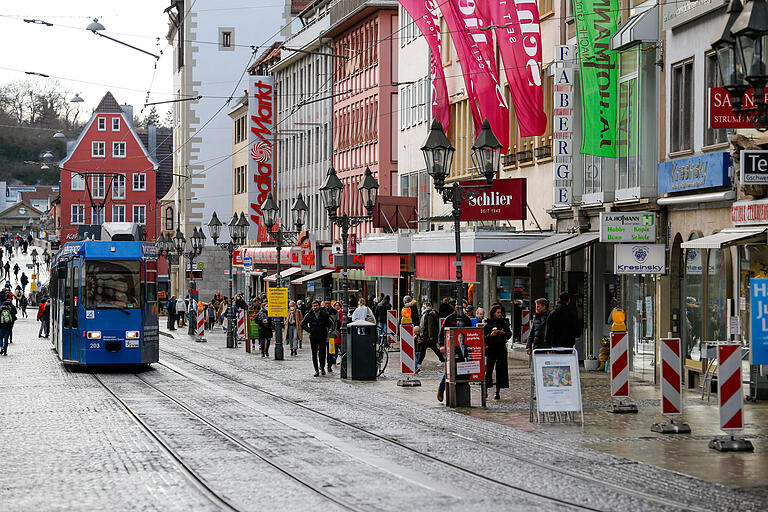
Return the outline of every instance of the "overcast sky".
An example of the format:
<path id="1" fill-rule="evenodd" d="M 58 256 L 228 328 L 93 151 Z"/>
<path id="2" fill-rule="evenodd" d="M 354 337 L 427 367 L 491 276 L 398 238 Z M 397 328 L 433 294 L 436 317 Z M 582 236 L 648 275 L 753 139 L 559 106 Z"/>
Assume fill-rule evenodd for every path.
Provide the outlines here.
<path id="1" fill-rule="evenodd" d="M 64 88 L 81 95 L 85 101 L 82 111 L 89 114 L 107 90 L 111 91 L 118 102 L 131 104 L 138 115 L 145 101 L 146 93 L 150 90 L 150 102 L 172 99 L 172 48 L 168 46 L 165 37 L 168 27 L 168 16 L 162 12 L 171 3 L 167 0 L 132 0 L 128 2 L 85 0 L 33 0 L 25 2 L 0 1 L 0 56 L 0 85 L 22 79 L 41 81 L 57 78 Z M 96 16 L 106 29 L 104 33 L 156 54 L 163 51 L 156 70 L 154 58 L 95 35 L 84 29 Z M 26 23 L 20 18 L 33 18 L 47 21 L 55 26 Z M 25 70 L 50 75 L 50 79 L 26 75 Z M 169 105 L 158 105 L 161 120 Z"/>

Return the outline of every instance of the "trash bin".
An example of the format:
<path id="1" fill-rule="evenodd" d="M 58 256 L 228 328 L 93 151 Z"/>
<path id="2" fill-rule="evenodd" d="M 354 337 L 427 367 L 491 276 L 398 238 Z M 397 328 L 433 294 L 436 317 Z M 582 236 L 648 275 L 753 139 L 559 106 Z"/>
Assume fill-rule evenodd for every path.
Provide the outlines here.
<path id="1" fill-rule="evenodd" d="M 376 380 L 377 371 L 376 360 L 376 324 L 363 320 L 359 320 L 348 324 L 349 345 L 347 348 L 347 375 L 353 380 Z"/>

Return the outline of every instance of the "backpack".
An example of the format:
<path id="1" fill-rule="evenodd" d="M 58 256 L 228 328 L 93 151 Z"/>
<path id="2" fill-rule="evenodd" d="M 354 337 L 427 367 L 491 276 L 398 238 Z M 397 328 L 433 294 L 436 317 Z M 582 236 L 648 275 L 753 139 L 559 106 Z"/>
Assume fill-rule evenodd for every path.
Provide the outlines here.
<path id="1" fill-rule="evenodd" d="M 12 326 L 13 322 L 13 318 L 11 310 L 7 306 L 3 306 L 0 310 L 0 326 L 7 327 Z"/>

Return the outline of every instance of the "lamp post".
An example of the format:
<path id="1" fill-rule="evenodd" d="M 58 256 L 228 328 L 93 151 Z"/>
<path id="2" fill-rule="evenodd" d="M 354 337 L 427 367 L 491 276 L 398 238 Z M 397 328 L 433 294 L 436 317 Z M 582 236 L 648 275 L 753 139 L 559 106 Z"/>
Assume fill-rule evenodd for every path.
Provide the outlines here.
<path id="1" fill-rule="evenodd" d="M 306 219 L 308 208 L 300 192 L 297 196 L 291 208 L 295 231 L 284 230 L 280 225 L 280 209 L 270 192 L 261 208 L 267 232 L 276 243 L 277 259 L 276 287 L 281 287 L 281 249 L 287 244 L 293 244 L 297 242 Z M 282 334 L 283 326 L 283 318 L 278 316 L 275 320 L 276 329 L 274 351 L 274 360 L 284 360 L 284 347 Z"/>
<path id="2" fill-rule="evenodd" d="M 205 236 L 201 229 L 194 227 L 192 236 L 190 237 L 191 247 L 189 251 L 185 252 L 187 242 L 184 236 L 178 228 L 174 237 L 174 245 L 180 257 L 182 254 L 189 260 L 190 270 L 189 296 L 190 298 L 188 316 L 189 320 L 188 331 L 188 335 L 195 336 L 195 327 L 194 322 L 196 306 L 196 283 L 194 277 L 194 259 L 201 254 L 205 241 Z"/>
<path id="3" fill-rule="evenodd" d="M 373 210 L 376 204 L 379 185 L 373 176 L 370 168 L 366 167 L 364 177 L 358 187 L 362 200 L 367 212 L 366 216 L 351 216 L 345 213 L 340 216 L 336 213 L 340 206 L 344 187 L 337 175 L 335 170 L 332 166 L 328 171 L 327 175 L 320 188 L 321 197 L 331 222 L 341 229 L 342 241 L 343 265 L 342 279 L 343 302 L 343 314 L 341 330 L 342 342 L 346 352 L 348 348 L 347 326 L 351 312 L 349 301 L 348 258 L 348 235 L 349 229 L 371 219 Z M 342 364 L 340 372 L 342 378 L 346 378 L 346 366 Z"/>
<path id="4" fill-rule="evenodd" d="M 457 308 L 457 327 L 465 327 L 463 300 L 463 275 L 462 270 L 460 226 L 461 203 L 474 197 L 492 185 L 499 164 L 501 145 L 491 130 L 489 122 L 484 120 L 481 131 L 472 147 L 472 161 L 486 179 L 486 183 L 482 185 L 461 185 L 458 180 L 446 186 L 445 181 L 449 175 L 455 149 L 445 135 L 441 123 L 434 119 L 431 128 L 424 145 L 421 149 L 424 154 L 428 173 L 433 179 L 435 189 L 441 194 L 444 202 L 451 203 L 455 237 L 456 294 Z"/>
<path id="5" fill-rule="evenodd" d="M 229 257 L 229 305 L 227 315 L 227 329 L 226 348 L 235 348 L 237 345 L 236 340 L 234 315 L 233 314 L 233 273 L 232 261 L 235 249 L 246 242 L 249 224 L 243 212 L 238 216 L 235 212 L 227 226 L 231 240 L 222 244 L 217 242 L 221 232 L 222 223 L 218 218 L 215 210 L 208 224 L 209 233 L 215 245 L 226 250 Z"/>

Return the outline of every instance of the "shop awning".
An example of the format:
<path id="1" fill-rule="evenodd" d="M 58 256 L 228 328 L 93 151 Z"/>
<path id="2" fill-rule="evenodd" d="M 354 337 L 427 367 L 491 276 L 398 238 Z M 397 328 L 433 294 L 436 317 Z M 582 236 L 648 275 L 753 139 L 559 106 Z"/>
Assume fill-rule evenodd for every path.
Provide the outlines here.
<path id="1" fill-rule="evenodd" d="M 610 45 L 612 50 L 620 50 L 644 41 L 656 42 L 659 38 L 658 5 L 655 5 L 649 9 L 629 17 L 623 25 L 612 35 Z"/>
<path id="2" fill-rule="evenodd" d="M 454 263 L 456 259 L 454 254 L 415 254 L 415 278 L 420 280 L 456 282 L 456 267 Z M 477 282 L 476 276 L 477 256 L 475 253 L 462 254 L 462 278 L 464 282 Z"/>
<path id="3" fill-rule="evenodd" d="M 373 277 L 385 277 L 400 278 L 400 254 L 366 254 L 365 259 L 365 270 L 366 276 Z"/>
<path id="4" fill-rule="evenodd" d="M 503 265 L 504 267 L 525 268 L 534 263 L 541 261 L 547 260 L 559 255 L 574 252 L 588 245 L 595 243 L 599 238 L 599 233 L 585 233 L 570 238 L 564 239 L 523 256 L 507 262 Z"/>
<path id="5" fill-rule="evenodd" d="M 301 267 L 289 267 L 286 269 L 281 271 L 281 278 L 289 277 L 297 273 L 301 272 Z M 265 281 L 276 281 L 277 274 L 273 274 L 263 279 Z"/>
<path id="6" fill-rule="evenodd" d="M 324 276 L 331 273 L 335 272 L 336 269 L 326 268 L 296 279 L 290 282 L 293 284 L 299 284 L 315 280 Z"/>
<path id="7" fill-rule="evenodd" d="M 758 242 L 766 243 L 766 228 L 727 228 L 715 234 L 684 242 L 680 245 L 684 249 L 718 249 L 739 243 Z"/>
<path id="8" fill-rule="evenodd" d="M 577 234 L 553 234 L 541 240 L 532 243 L 523 247 L 507 253 L 502 254 L 483 260 L 480 264 L 488 266 L 504 266 L 504 264 L 515 259 L 525 256 L 533 252 L 551 245 L 577 236 Z"/>

